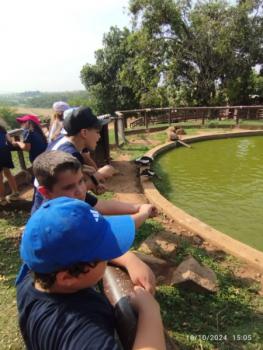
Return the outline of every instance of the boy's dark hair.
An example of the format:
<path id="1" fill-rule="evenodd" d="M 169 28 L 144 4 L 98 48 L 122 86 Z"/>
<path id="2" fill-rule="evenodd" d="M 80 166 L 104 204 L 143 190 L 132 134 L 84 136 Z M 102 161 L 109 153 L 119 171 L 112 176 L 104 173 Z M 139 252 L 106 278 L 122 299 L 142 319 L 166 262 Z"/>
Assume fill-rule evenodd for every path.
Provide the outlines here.
<path id="1" fill-rule="evenodd" d="M 78 277 L 81 273 L 85 273 L 88 272 L 87 267 L 93 268 L 96 267 L 99 262 L 88 262 L 90 263 L 84 262 L 80 262 L 82 263 L 77 263 L 68 267 L 52 273 L 42 273 L 32 272 L 33 274 L 33 278 L 35 282 L 38 282 L 41 287 L 46 290 L 52 287 L 56 280 L 57 273 L 63 271 L 68 271 L 69 274 L 75 277 Z"/>
<path id="2" fill-rule="evenodd" d="M 81 170 L 81 165 L 79 161 L 74 157 L 71 154 L 56 150 L 58 151 L 48 151 L 41 154 L 34 160 L 33 165 L 33 172 L 38 181 L 41 186 L 45 186 L 48 190 L 52 190 L 53 186 L 57 183 L 57 177 L 60 172 L 67 170 L 71 170 L 76 173 L 80 168 Z"/>

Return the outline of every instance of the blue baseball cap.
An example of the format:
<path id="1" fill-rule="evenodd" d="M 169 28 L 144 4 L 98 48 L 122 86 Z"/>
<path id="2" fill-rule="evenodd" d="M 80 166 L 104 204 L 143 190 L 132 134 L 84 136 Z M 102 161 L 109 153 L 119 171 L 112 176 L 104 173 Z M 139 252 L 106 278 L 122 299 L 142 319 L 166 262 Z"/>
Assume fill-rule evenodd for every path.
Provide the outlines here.
<path id="1" fill-rule="evenodd" d="M 133 242 L 135 234 L 135 225 L 131 216 L 126 215 L 118 216 L 104 217 L 85 202 L 75 199 L 65 197 L 61 197 L 49 201 L 43 204 L 32 216 L 29 220 L 23 233 L 20 250 L 21 257 L 29 269 L 35 272 L 42 273 L 49 273 L 57 271 L 79 262 L 89 262 L 110 260 L 119 257 L 128 251 Z M 20 282 L 18 276 L 17 283 Z"/>

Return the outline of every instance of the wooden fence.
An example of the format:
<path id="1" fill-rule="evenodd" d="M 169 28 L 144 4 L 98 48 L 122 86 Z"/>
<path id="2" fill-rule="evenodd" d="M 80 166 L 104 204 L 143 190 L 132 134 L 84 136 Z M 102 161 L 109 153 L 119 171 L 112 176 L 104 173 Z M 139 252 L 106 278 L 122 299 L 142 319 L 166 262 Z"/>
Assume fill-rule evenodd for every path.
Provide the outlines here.
<path id="1" fill-rule="evenodd" d="M 190 121 L 201 121 L 201 125 L 204 125 L 206 120 L 212 121 L 215 120 L 234 120 L 237 125 L 239 124 L 241 120 L 263 120 L 263 105 L 256 105 L 254 106 L 232 106 L 200 107 L 189 107 L 167 108 L 153 108 L 118 111 L 115 112 L 114 132 L 116 146 L 124 142 L 125 142 L 125 135 L 133 129 L 133 133 L 139 132 L 143 129 L 147 131 L 159 124 L 169 124 Z"/>

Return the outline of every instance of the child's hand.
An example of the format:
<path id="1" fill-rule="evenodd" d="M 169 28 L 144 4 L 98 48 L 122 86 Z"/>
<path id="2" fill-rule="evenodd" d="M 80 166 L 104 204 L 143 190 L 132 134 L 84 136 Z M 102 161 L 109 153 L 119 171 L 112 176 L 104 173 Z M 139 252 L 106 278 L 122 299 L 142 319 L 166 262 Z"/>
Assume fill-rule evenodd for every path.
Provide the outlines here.
<path id="1" fill-rule="evenodd" d="M 148 312 L 151 314 L 155 311 L 159 312 L 160 308 L 159 309 L 159 305 L 153 296 L 147 291 L 143 288 L 138 286 L 134 286 L 134 290 L 130 295 L 130 301 L 132 305 L 138 313 L 144 312 Z"/>
<path id="2" fill-rule="evenodd" d="M 156 207 L 154 206 L 152 206 L 152 210 L 149 217 L 152 218 L 157 216 L 158 215 L 158 211 Z"/>
<path id="3" fill-rule="evenodd" d="M 156 215 L 156 209 L 153 205 L 149 204 L 142 204 L 139 210 L 139 212 L 145 214 L 148 218 L 153 217 Z"/>
<path id="4" fill-rule="evenodd" d="M 106 186 L 104 184 L 100 183 L 96 186 L 96 189 L 92 191 L 94 191 L 96 195 L 100 195 L 104 193 L 108 190 Z"/>
<path id="5" fill-rule="evenodd" d="M 82 171 L 85 175 L 89 175 L 89 176 L 95 173 L 96 171 L 97 170 L 93 167 L 88 165 L 83 164 L 85 165 L 82 165 Z"/>
<path id="6" fill-rule="evenodd" d="M 132 260 L 130 260 L 128 264 L 125 266 L 134 285 L 142 287 L 149 292 L 153 294 L 155 293 L 155 289 L 156 283 L 155 276 L 153 272 L 150 267 L 141 260 L 134 255 L 133 254 Z"/>

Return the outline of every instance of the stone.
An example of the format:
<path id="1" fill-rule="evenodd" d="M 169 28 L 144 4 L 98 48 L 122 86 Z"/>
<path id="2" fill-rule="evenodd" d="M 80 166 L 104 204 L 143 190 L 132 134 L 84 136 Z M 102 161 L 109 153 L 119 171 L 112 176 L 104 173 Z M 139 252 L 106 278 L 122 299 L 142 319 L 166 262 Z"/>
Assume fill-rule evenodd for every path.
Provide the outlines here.
<path id="1" fill-rule="evenodd" d="M 157 285 L 166 284 L 170 284 L 174 268 L 174 265 L 162 259 L 149 255 L 139 252 L 134 252 L 139 258 L 151 268 L 155 275 L 156 279 L 156 283 Z"/>
<path id="2" fill-rule="evenodd" d="M 201 245 L 202 244 L 204 240 L 199 236 L 195 235 L 195 237 L 194 235 L 192 239 L 193 241 L 196 245 Z"/>
<path id="3" fill-rule="evenodd" d="M 150 235 L 140 246 L 138 250 L 143 253 L 151 255 L 165 259 L 169 259 L 175 257 L 179 241 L 179 238 L 174 234 L 172 234 L 164 231 L 157 234 Z"/>
<path id="4" fill-rule="evenodd" d="M 200 265 L 192 256 L 187 257 L 176 269 L 173 274 L 171 281 L 171 285 L 176 285 L 189 290 L 202 293 L 214 293 L 218 291 L 218 285 L 216 276 L 213 270 L 205 266 Z"/>

